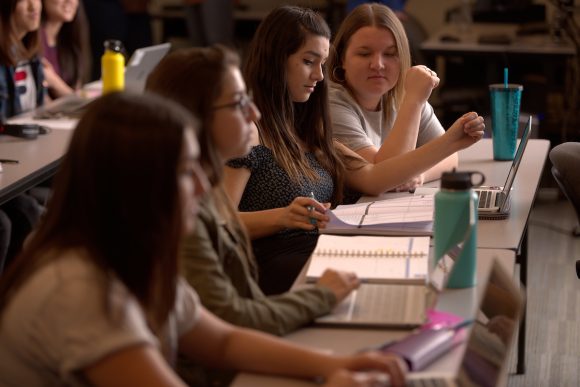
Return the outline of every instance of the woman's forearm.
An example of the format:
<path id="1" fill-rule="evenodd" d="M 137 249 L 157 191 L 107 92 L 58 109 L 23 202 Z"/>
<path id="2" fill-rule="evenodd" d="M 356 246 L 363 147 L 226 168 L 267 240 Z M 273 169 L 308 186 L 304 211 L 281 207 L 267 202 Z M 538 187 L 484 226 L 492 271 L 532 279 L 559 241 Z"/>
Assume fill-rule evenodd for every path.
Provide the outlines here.
<path id="1" fill-rule="evenodd" d="M 247 230 L 248 234 L 251 239 L 256 239 L 269 236 L 283 230 L 285 227 L 278 221 L 284 208 L 278 208 L 269 210 L 246 212 L 238 212 L 239 216 Z"/>

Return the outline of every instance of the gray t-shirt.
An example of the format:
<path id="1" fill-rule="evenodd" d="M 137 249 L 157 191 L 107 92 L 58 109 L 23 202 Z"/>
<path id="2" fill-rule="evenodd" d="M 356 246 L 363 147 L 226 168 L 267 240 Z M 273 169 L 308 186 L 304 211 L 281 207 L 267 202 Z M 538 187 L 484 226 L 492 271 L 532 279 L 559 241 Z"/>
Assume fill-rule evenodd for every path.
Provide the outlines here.
<path id="1" fill-rule="evenodd" d="M 361 108 L 351 95 L 343 86 L 331 82 L 329 90 L 330 113 L 332 118 L 333 132 L 333 137 L 337 139 L 351 149 L 355 151 L 371 146 L 380 147 L 392 129 L 397 113 L 393 106 L 388 106 L 391 110 L 388 121 L 384 119 L 383 107 L 378 111 L 368 111 Z M 444 129 L 435 115 L 432 106 L 426 102 L 422 109 L 416 148 L 445 133 Z"/>
<path id="2" fill-rule="evenodd" d="M 193 289 L 181 278 L 178 283 L 175 307 L 158 338 L 149 330 L 144 312 L 137 300 L 120 281 L 114 280 L 109 288 L 103 285 L 102 276 L 95 266 L 76 252 L 70 251 L 39 270 L 16 292 L 5 309 L 0 322 L 0 386 L 84 386 L 89 384 L 80 371 L 106 356 L 122 349 L 141 344 L 150 345 L 159 349 L 170 364 L 174 365 L 179 337 L 193 328 L 199 317 L 199 301 Z M 106 305 L 102 295 L 107 289 L 111 319 L 106 318 Z"/>

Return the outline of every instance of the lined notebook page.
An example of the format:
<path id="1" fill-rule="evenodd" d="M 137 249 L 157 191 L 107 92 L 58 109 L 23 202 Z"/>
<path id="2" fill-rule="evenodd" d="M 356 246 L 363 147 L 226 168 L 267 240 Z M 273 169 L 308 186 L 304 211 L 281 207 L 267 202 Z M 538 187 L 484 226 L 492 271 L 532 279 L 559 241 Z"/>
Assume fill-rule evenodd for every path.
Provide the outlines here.
<path id="1" fill-rule="evenodd" d="M 319 278 L 326 268 L 330 268 L 338 270 L 355 272 L 359 278 L 371 282 L 413 282 L 424 283 L 427 277 L 428 269 L 429 237 L 396 237 L 374 236 L 341 236 L 324 234 L 319 237 L 317 245 L 311 257 L 306 278 L 313 279 Z"/>
<path id="2" fill-rule="evenodd" d="M 434 207 L 434 195 L 429 193 L 424 195 L 409 195 L 402 197 L 348 205 L 341 205 L 326 214 L 331 218 L 325 228 L 319 231 L 325 234 L 349 234 L 372 235 L 419 235 L 423 236 L 432 234 Z"/>

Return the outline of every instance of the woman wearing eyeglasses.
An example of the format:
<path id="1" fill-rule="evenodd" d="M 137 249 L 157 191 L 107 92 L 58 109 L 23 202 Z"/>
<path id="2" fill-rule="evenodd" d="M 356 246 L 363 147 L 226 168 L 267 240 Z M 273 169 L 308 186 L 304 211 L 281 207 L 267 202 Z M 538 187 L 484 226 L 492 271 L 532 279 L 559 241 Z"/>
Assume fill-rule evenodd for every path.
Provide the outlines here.
<path id="1" fill-rule="evenodd" d="M 357 285 L 358 281 L 354 274 L 328 270 L 316 285 L 285 293 L 275 297 L 266 297 L 257 284 L 253 253 L 246 233 L 238 218 L 236 211 L 223 189 L 221 181 L 226 160 L 246 155 L 255 134 L 253 122 L 259 119 L 260 113 L 249 97 L 239 69 L 239 59 L 236 54 L 222 46 L 176 50 L 166 56 L 148 78 L 147 89 L 179 102 L 202 120 L 199 140 L 201 147 L 201 162 L 213 185 L 211 193 L 202 200 L 199 219 L 193 232 L 186 238 L 181 250 L 185 277 L 198 293 L 205 307 L 230 323 L 279 335 L 284 335 L 310 322 L 316 317 L 327 313 Z M 185 375 L 190 367 L 183 366 Z"/>

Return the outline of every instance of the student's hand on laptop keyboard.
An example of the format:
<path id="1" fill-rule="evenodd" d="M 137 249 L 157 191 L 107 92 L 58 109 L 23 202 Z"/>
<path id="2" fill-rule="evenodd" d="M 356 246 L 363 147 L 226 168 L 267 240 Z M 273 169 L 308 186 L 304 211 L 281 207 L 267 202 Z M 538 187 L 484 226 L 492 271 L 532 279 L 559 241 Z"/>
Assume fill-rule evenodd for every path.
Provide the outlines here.
<path id="1" fill-rule="evenodd" d="M 322 275 L 318 280 L 316 284 L 319 286 L 325 286 L 330 289 L 335 296 L 338 304 L 348 296 L 351 292 L 353 290 L 359 287 L 360 281 L 354 272 L 337 271 L 332 269 L 326 269 Z"/>
<path id="2" fill-rule="evenodd" d="M 404 361 L 398 356 L 393 354 L 374 351 L 369 352 L 361 353 L 346 358 L 344 368 L 353 371 L 373 372 L 376 374 L 374 384 L 367 384 L 371 386 L 405 386 L 405 376 L 407 372 L 407 367 Z M 364 384 L 352 384 L 355 386 L 367 386 Z M 334 386 L 331 384 L 326 384 L 328 386 Z"/>
<path id="3" fill-rule="evenodd" d="M 342 369 L 335 372 L 327 381 L 324 385 L 326 387 L 369 387 L 390 386 L 390 379 L 388 374 L 377 372 L 352 372 Z"/>

